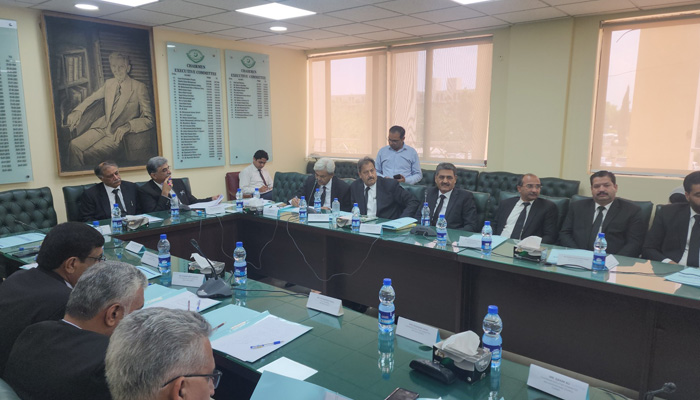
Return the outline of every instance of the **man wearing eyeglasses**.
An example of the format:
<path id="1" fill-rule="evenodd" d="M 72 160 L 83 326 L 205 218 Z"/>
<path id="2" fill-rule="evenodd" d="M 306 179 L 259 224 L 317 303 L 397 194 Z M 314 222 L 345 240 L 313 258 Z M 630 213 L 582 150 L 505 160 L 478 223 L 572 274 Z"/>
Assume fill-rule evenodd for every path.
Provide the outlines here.
<path id="1" fill-rule="evenodd" d="M 522 239 L 534 235 L 542 238 L 542 243 L 556 244 L 558 233 L 558 210 L 555 204 L 548 200 L 539 198 L 541 187 L 541 182 L 535 174 L 524 174 L 516 186 L 519 196 L 506 199 L 500 202 L 493 224 L 494 234 L 516 239 Z"/>
<path id="2" fill-rule="evenodd" d="M 89 222 L 96 220 L 111 219 L 111 210 L 116 203 L 121 210 L 122 216 L 129 215 L 135 215 L 141 213 L 141 207 L 137 197 L 138 189 L 138 185 L 134 183 L 121 180 L 118 165 L 112 161 L 106 161 L 99 164 L 94 170 L 95 174 L 101 182 L 84 191 L 80 203 L 80 213 L 82 221 Z"/>
<path id="3" fill-rule="evenodd" d="M 10 350 L 19 334 L 29 325 L 45 320 L 59 320 L 63 317 L 70 293 L 80 277 L 85 271 L 103 258 L 104 237 L 96 230 L 84 223 L 68 222 L 56 226 L 46 236 L 37 257 L 38 266 L 34 269 L 17 271 L 8 277 L 0 286 L 0 350 L 0 376 L 4 370 Z"/>
<path id="4" fill-rule="evenodd" d="M 392 126 L 389 130 L 388 141 L 389 145 L 382 148 L 378 151 L 376 159 L 376 167 L 377 175 L 381 177 L 392 178 L 400 182 L 405 182 L 409 184 L 417 184 L 422 178 L 422 172 L 420 166 L 420 162 L 416 150 L 411 147 L 404 144 L 405 136 L 405 129 L 400 126 Z"/>
<path id="5" fill-rule="evenodd" d="M 63 319 L 59 321 L 45 321 L 34 324 L 24 329 L 15 342 L 8 359 L 3 378 L 22 399 L 85 400 L 111 400 L 105 376 L 104 362 L 110 336 L 121 320 L 134 310 L 141 309 L 144 304 L 144 290 L 148 284 L 146 277 L 134 266 L 121 262 L 109 261 L 92 267 L 82 275 L 69 298 Z"/>
<path id="6" fill-rule="evenodd" d="M 147 308 L 133 313 L 124 319 L 115 330 L 111 338 L 106 357 L 106 377 L 113 400 L 209 400 L 219 383 L 222 373 L 216 369 L 209 337 L 212 331 L 210 324 L 199 314 L 189 311 L 158 308 Z"/>

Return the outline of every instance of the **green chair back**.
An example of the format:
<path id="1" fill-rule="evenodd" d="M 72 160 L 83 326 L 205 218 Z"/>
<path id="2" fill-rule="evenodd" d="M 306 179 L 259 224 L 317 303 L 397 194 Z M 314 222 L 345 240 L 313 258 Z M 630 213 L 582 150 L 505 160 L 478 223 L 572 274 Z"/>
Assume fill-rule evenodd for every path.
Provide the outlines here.
<path id="1" fill-rule="evenodd" d="M 491 219 L 491 215 L 489 211 L 490 207 L 490 194 L 482 192 L 470 191 L 473 194 L 477 211 L 477 229 L 480 229 L 484 225 L 484 221 Z"/>
<path id="2" fill-rule="evenodd" d="M 81 198 L 84 191 L 95 185 L 95 183 L 88 184 L 71 186 L 65 186 L 62 188 L 67 217 L 67 221 L 82 221 L 80 213 Z"/>
<path id="3" fill-rule="evenodd" d="M 51 190 L 47 187 L 35 189 L 18 189 L 0 192 L 0 234 L 18 233 L 35 229 L 50 228 L 57 224 L 57 217 L 55 212 Z"/>
<path id="4" fill-rule="evenodd" d="M 422 205 L 425 200 L 425 198 L 427 187 L 423 185 L 412 185 L 401 182 L 400 185 L 406 190 L 410 193 L 416 198 L 417 198 Z"/>
<path id="5" fill-rule="evenodd" d="M 290 199 L 293 198 L 302 187 L 309 175 L 293 172 L 276 172 L 274 179 L 274 188 L 273 193 L 274 201 L 279 202 L 286 202 Z"/>

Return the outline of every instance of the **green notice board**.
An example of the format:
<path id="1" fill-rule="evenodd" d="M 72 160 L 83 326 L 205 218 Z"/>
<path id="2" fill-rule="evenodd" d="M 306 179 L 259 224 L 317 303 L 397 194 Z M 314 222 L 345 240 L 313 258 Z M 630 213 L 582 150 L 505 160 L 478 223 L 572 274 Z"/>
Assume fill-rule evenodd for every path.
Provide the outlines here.
<path id="1" fill-rule="evenodd" d="M 0 184 L 26 182 L 33 180 L 30 148 L 27 129 L 25 106 L 17 29 L 16 21 L 0 19 Z"/>
<path id="2" fill-rule="evenodd" d="M 273 157 L 272 146 L 270 98 L 270 81 L 269 56 L 263 54 L 226 50 L 225 53 L 228 94 L 228 124 L 229 132 L 230 164 L 247 164 L 251 162 L 254 152 L 260 149 L 266 150 L 271 158 Z"/>
<path id="3" fill-rule="evenodd" d="M 222 110 L 221 71 L 220 50 L 201 46 L 167 42 L 169 78 L 171 122 L 173 139 L 173 165 L 176 169 L 209 167 L 225 165 Z"/>

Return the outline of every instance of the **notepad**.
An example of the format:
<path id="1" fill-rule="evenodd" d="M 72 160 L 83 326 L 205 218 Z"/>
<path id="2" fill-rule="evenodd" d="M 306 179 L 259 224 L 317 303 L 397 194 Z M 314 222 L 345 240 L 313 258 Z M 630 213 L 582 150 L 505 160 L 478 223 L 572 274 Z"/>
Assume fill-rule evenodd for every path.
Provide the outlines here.
<path id="1" fill-rule="evenodd" d="M 193 293 L 184 288 L 178 290 L 165 287 L 160 285 L 155 284 L 148 286 L 144 293 L 144 308 L 156 307 L 160 307 L 172 309 L 187 310 L 196 311 L 200 312 L 216 305 L 220 303 L 220 301 L 204 298 L 199 298 Z"/>
<path id="2" fill-rule="evenodd" d="M 19 246 L 25 244 L 44 240 L 46 235 L 39 233 L 27 233 L 23 234 L 0 238 L 0 248 L 5 248 Z"/>

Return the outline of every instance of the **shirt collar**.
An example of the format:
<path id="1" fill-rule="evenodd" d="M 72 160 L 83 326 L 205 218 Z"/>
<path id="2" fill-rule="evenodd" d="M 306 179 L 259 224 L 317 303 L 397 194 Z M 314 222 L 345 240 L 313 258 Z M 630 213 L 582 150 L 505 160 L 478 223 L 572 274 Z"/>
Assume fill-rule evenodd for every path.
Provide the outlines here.
<path id="1" fill-rule="evenodd" d="M 442 193 L 438 188 L 438 197 L 439 199 L 440 195 L 444 195 L 445 196 L 448 201 L 451 195 L 454 190 L 454 189 L 451 190 L 445 193 Z"/>
<path id="2" fill-rule="evenodd" d="M 616 200 L 613 200 L 613 201 L 602 207 L 604 207 L 607 213 L 609 210 L 611 206 L 614 202 Z M 597 210 L 601 205 L 594 201 L 595 206 L 595 210 Z"/>
<path id="3" fill-rule="evenodd" d="M 111 193 L 114 189 L 120 189 L 120 186 L 119 186 L 115 188 L 111 187 L 103 183 L 103 185 L 107 191 Z"/>

